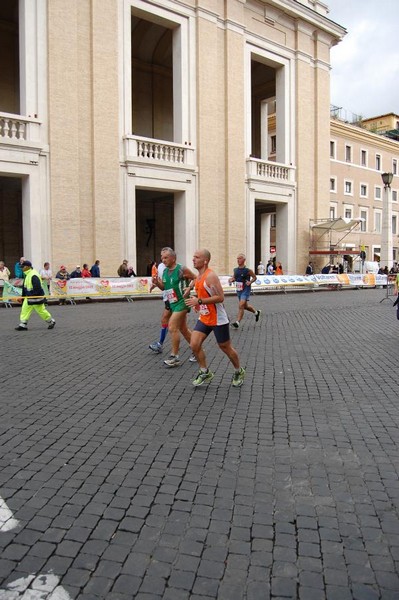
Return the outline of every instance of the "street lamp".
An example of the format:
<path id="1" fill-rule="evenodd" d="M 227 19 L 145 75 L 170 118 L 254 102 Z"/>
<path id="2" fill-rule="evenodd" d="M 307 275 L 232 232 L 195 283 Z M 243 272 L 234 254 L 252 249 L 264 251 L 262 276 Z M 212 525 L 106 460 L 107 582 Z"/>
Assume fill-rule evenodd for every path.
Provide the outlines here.
<path id="1" fill-rule="evenodd" d="M 380 265 L 388 267 L 389 272 L 393 265 L 392 225 L 392 196 L 391 183 L 393 179 L 393 173 L 382 173 L 381 177 L 384 185 L 383 204 L 383 220 L 382 227 L 381 250 Z"/>
<path id="2" fill-rule="evenodd" d="M 383 204 L 383 219 L 382 228 L 381 247 L 380 266 L 386 266 L 388 271 L 386 290 L 386 297 L 383 299 L 389 299 L 389 273 L 393 266 L 393 255 L 392 232 L 392 194 L 391 185 L 393 178 L 393 173 L 385 173 L 387 172 L 381 174 L 382 180 L 384 185 Z"/>

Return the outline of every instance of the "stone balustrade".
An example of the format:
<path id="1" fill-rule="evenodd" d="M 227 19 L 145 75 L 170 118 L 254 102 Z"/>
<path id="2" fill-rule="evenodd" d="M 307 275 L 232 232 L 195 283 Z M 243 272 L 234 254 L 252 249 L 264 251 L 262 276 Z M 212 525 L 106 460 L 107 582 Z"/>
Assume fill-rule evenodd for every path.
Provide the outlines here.
<path id="1" fill-rule="evenodd" d="M 40 122 L 33 118 L 7 113 L 0 112 L 0 143 L 15 144 L 37 141 L 40 135 L 39 131 L 40 127 Z"/>
<path id="2" fill-rule="evenodd" d="M 286 182 L 293 182 L 295 179 L 295 168 L 291 166 L 270 161 L 261 160 L 261 159 L 251 158 L 247 160 L 247 176 L 252 179 L 259 179 Z"/>
<path id="3" fill-rule="evenodd" d="M 171 166 L 180 167 L 193 166 L 194 162 L 194 149 L 188 144 L 179 144 L 162 140 L 158 140 L 136 136 L 125 136 L 125 149 L 127 158 L 135 162 L 148 163 L 163 163 Z"/>

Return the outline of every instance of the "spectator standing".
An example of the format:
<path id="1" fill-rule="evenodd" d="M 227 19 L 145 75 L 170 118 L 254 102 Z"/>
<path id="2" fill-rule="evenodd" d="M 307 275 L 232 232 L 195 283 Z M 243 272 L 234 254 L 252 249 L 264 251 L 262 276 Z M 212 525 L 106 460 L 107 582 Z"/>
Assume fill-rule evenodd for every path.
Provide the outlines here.
<path id="1" fill-rule="evenodd" d="M 70 277 L 73 278 L 82 278 L 82 274 L 80 265 L 77 265 L 74 271 L 72 271 Z"/>
<path id="2" fill-rule="evenodd" d="M 91 268 L 90 271 L 92 277 L 98 278 L 101 276 L 100 273 L 100 261 L 98 260 L 97 259 Z"/>
<path id="3" fill-rule="evenodd" d="M 264 263 L 261 261 L 260 261 L 257 267 L 257 274 L 261 275 L 265 275 L 265 271 L 266 271 Z"/>
<path id="4" fill-rule="evenodd" d="M 283 275 L 283 272 L 282 265 L 279 261 L 276 266 L 275 272 L 274 270 L 275 275 Z"/>
<path id="5" fill-rule="evenodd" d="M 89 278 L 92 276 L 90 271 L 88 268 L 88 264 L 86 263 L 83 264 L 83 269 L 81 272 L 82 279 L 83 278 Z"/>
<path id="6" fill-rule="evenodd" d="M 0 261 L 0 281 L 9 281 L 10 276 L 10 272 L 8 268 L 5 265 L 4 261 Z"/>
<path id="7" fill-rule="evenodd" d="M 70 275 L 64 265 L 61 265 L 59 270 L 56 275 L 56 278 L 62 280 L 68 280 L 70 279 Z"/>
<path id="8" fill-rule="evenodd" d="M 329 262 L 328 264 L 323 267 L 321 271 L 321 274 L 330 274 L 332 268 Z"/>
<path id="9" fill-rule="evenodd" d="M 306 276 L 310 276 L 313 275 L 313 263 L 310 261 L 307 266 L 306 269 L 305 274 Z"/>
<path id="10" fill-rule="evenodd" d="M 121 277 L 128 277 L 128 260 L 126 259 L 124 259 L 122 263 L 119 267 L 117 271 L 118 276 Z"/>
<path id="11" fill-rule="evenodd" d="M 66 281 L 70 279 L 70 275 L 66 269 L 65 265 L 61 265 L 59 270 L 56 275 L 56 279 L 58 279 Z M 65 303 L 65 298 L 60 297 L 59 301 L 59 305 L 64 305 Z"/>
<path id="12" fill-rule="evenodd" d="M 267 265 L 267 275 L 273 275 L 274 271 L 273 263 L 270 259 Z"/>
<path id="13" fill-rule="evenodd" d="M 17 261 L 14 267 L 14 270 L 15 278 L 19 279 L 23 279 L 24 275 L 23 269 L 22 268 L 22 264 L 25 260 L 24 256 L 23 258 L 22 256 L 19 261 Z"/>
<path id="14" fill-rule="evenodd" d="M 49 290 L 50 292 L 50 286 L 52 278 L 52 273 L 49 262 L 45 262 L 43 266 L 43 269 L 40 270 L 40 276 L 43 282 L 47 284 Z"/>

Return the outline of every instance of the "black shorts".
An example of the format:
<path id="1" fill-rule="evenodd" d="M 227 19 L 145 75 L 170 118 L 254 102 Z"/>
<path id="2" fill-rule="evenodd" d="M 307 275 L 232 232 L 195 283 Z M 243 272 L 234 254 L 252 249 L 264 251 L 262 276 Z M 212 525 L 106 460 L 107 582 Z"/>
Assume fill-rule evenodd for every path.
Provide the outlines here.
<path id="1" fill-rule="evenodd" d="M 203 323 L 199 319 L 194 327 L 194 331 L 199 331 L 207 336 L 213 331 L 217 342 L 220 344 L 226 342 L 230 340 L 230 330 L 229 323 L 222 325 L 209 326 Z"/>

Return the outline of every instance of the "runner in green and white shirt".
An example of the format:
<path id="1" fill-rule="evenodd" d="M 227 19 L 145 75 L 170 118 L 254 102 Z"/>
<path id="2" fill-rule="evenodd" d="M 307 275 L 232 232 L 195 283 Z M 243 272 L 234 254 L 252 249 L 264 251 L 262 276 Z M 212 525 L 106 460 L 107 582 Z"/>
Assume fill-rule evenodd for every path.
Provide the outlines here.
<path id="1" fill-rule="evenodd" d="M 180 333 L 182 333 L 189 345 L 190 344 L 191 332 L 187 325 L 187 315 L 190 309 L 186 305 L 184 299 L 184 294 L 190 281 L 194 280 L 196 276 L 191 270 L 177 262 L 176 254 L 174 250 L 170 248 L 163 248 L 161 252 L 161 259 L 166 268 L 165 269 L 162 276 L 162 281 L 158 278 L 156 284 L 162 290 L 164 290 L 164 300 L 169 302 L 171 312 L 168 327 L 171 337 L 172 347 L 171 356 L 163 363 L 169 367 L 176 367 L 180 365 L 179 351 L 180 343 Z"/>

